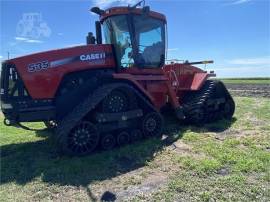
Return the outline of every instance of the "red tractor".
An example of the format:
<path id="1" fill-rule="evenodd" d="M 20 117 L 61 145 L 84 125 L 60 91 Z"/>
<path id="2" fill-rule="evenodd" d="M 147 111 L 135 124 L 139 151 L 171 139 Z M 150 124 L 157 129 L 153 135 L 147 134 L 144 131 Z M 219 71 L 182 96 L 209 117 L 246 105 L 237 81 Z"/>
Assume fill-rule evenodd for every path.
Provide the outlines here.
<path id="1" fill-rule="evenodd" d="M 106 150 L 112 149 L 116 145 L 123 145 L 143 138 L 161 135 L 163 126 L 162 109 L 169 109 L 174 111 L 176 116 L 180 121 L 198 124 L 210 122 L 220 119 L 231 119 L 235 108 L 234 101 L 222 82 L 207 79 L 215 74 L 204 71 L 192 65 L 209 62 L 190 62 L 165 64 L 166 40 L 166 17 L 162 14 L 150 10 L 148 6 L 140 8 L 136 5 L 132 7 L 116 7 L 104 10 L 95 7 L 90 10 L 99 15 L 101 19 L 96 22 L 96 37 L 89 33 L 86 45 L 37 53 L 4 61 L 2 65 L 1 80 L 1 108 L 5 118 L 3 122 L 7 125 L 17 125 L 21 122 L 45 122 L 48 127 L 55 127 L 55 136 L 60 148 L 69 155 L 83 155 L 93 152 L 98 146 Z M 102 29 L 104 38 L 104 44 L 102 38 Z"/>

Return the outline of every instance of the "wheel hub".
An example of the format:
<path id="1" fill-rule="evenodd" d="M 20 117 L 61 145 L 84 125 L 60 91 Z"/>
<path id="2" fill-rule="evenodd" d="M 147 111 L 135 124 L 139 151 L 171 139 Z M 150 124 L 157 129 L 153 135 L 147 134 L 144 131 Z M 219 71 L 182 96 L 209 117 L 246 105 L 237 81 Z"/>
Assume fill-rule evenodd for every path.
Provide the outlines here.
<path id="1" fill-rule="evenodd" d="M 144 136 L 148 137 L 151 136 L 157 136 L 161 135 L 163 126 L 163 120 L 160 114 L 156 112 L 152 112 L 148 114 L 144 117 L 144 119 L 142 123 L 142 129 Z"/>
<path id="2" fill-rule="evenodd" d="M 111 98 L 109 102 L 109 107 L 112 112 L 119 112 L 123 110 L 124 106 L 124 101 L 122 97 L 118 96 L 115 96 L 111 97 Z"/>
<path id="3" fill-rule="evenodd" d="M 146 129 L 151 132 L 153 132 L 155 129 L 157 124 L 155 119 L 151 118 L 149 118 L 146 122 Z"/>
<path id="4" fill-rule="evenodd" d="M 102 104 L 103 107 L 103 111 L 109 113 L 115 113 L 122 112 L 127 110 L 129 105 L 128 99 L 125 93 L 119 90 L 113 90 L 110 95 L 107 96 L 104 100 Z"/>
<path id="5" fill-rule="evenodd" d="M 87 121 L 82 121 L 84 122 L 79 123 L 71 132 L 69 135 L 68 142 L 68 147 L 71 152 L 78 154 L 83 154 L 88 153 L 94 150 L 96 147 L 98 143 L 99 137 L 97 130 L 93 124 Z"/>
<path id="6" fill-rule="evenodd" d="M 80 145 L 85 145 L 87 143 L 89 136 L 89 132 L 83 129 L 78 131 L 74 134 L 74 139 L 75 143 L 79 144 Z"/>
<path id="7" fill-rule="evenodd" d="M 112 149 L 115 145 L 115 137 L 113 135 L 109 134 L 108 134 L 104 136 L 101 141 L 101 146 L 104 150 L 108 150 Z"/>
<path id="8" fill-rule="evenodd" d="M 128 133 L 124 131 L 120 133 L 117 137 L 117 141 L 118 145 L 121 145 L 119 146 L 127 144 L 129 142 L 130 136 L 129 138 L 129 133 Z"/>

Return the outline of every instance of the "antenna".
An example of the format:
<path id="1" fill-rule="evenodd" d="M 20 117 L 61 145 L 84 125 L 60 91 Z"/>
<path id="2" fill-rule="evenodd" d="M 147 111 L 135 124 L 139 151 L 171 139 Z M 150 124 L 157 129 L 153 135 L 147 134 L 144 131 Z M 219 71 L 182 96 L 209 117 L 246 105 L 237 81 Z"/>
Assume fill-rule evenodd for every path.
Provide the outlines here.
<path id="1" fill-rule="evenodd" d="M 141 6 L 143 2 L 143 6 L 145 6 L 145 0 L 142 0 L 138 2 L 138 3 L 131 7 L 131 9 L 135 9 L 137 6 Z"/>

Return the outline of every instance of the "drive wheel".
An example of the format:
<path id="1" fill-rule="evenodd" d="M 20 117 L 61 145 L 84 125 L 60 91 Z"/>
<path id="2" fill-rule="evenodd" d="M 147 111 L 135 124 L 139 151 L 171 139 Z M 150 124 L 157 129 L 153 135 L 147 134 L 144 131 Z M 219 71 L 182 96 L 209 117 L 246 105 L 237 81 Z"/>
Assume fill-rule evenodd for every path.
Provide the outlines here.
<path id="1" fill-rule="evenodd" d="M 114 90 L 103 100 L 102 105 L 103 111 L 106 113 L 115 113 L 127 111 L 129 107 L 129 101 L 128 97 L 125 92 L 122 91 L 117 89 L 118 90 Z"/>
<path id="2" fill-rule="evenodd" d="M 114 147 L 116 143 L 115 137 L 111 134 L 107 134 L 103 136 L 101 140 L 101 148 L 105 150 L 111 150 L 113 147 L 114 149 Z"/>
<path id="3" fill-rule="evenodd" d="M 99 134 L 97 129 L 93 123 L 86 121 L 82 121 L 76 126 L 72 129 L 68 136 L 67 141 L 66 148 L 65 148 L 69 154 L 74 155 L 84 155 L 93 152 L 97 146 L 99 141 Z"/>
<path id="4" fill-rule="evenodd" d="M 228 99 L 224 105 L 223 115 L 225 119 L 231 119 L 234 113 L 235 109 L 235 104 L 232 99 Z"/>
<path id="5" fill-rule="evenodd" d="M 152 112 L 148 114 L 144 117 L 142 124 L 142 128 L 143 134 L 145 137 L 156 136 L 160 136 L 162 134 L 163 124 L 163 119 L 161 115 L 159 113 L 155 112 Z"/>
<path id="6" fill-rule="evenodd" d="M 120 147 L 121 146 L 128 144 L 130 140 L 130 136 L 128 132 L 124 131 L 120 132 L 117 136 L 117 143 Z"/>

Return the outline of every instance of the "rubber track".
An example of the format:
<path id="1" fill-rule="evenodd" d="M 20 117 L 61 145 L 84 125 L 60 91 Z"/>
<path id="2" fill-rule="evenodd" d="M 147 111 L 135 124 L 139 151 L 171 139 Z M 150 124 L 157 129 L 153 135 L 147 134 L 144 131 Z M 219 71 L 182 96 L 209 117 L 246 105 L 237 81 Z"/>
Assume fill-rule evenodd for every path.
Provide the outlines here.
<path id="1" fill-rule="evenodd" d="M 216 86 L 221 85 L 225 99 L 227 100 L 232 98 L 231 96 L 222 82 L 218 81 L 207 80 L 203 87 L 198 91 L 187 95 L 184 99 L 184 105 L 183 105 L 185 113 L 187 117 L 187 122 L 196 123 L 196 121 L 192 116 L 196 114 L 199 110 L 204 112 L 204 117 L 202 123 L 209 122 L 211 122 L 217 119 L 221 118 L 221 112 L 219 111 L 212 111 L 210 112 L 206 110 L 207 101 L 213 97 L 215 92 L 214 91 Z"/>
<path id="2" fill-rule="evenodd" d="M 150 102 L 135 89 L 129 85 L 128 84 L 120 83 L 110 83 L 112 84 L 108 84 L 104 85 L 96 90 L 90 94 L 79 104 L 67 115 L 60 121 L 56 129 L 56 134 L 57 142 L 60 146 L 64 146 L 66 142 L 67 136 L 74 127 L 91 111 L 109 94 L 115 89 L 120 88 L 128 88 L 130 91 L 135 93 L 146 105 L 151 111 L 156 111 L 156 110 Z"/>

